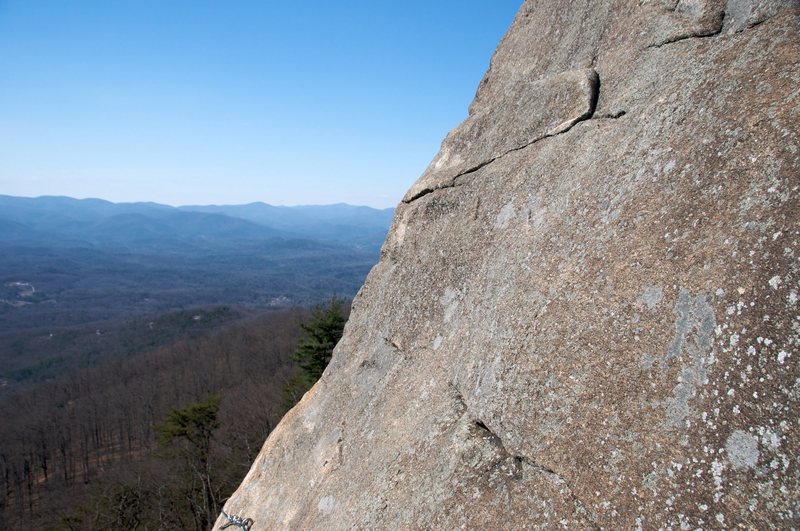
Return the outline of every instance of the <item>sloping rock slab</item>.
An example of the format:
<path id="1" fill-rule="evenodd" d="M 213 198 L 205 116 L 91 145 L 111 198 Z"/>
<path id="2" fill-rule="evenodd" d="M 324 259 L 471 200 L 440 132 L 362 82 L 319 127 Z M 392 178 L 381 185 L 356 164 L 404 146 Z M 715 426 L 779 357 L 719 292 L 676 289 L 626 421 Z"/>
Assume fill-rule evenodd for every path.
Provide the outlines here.
<path id="1" fill-rule="evenodd" d="M 324 376 L 276 428 L 225 510 L 255 520 L 254 529 L 645 529 L 800 528 L 800 366 L 800 130 L 800 7 L 796 1 L 587 1 L 528 0 L 504 38 L 481 85 L 470 118 L 447 138 L 440 154 L 398 208 L 380 258 L 356 300 L 345 333 Z M 714 22 L 712 33 L 683 31 Z"/>

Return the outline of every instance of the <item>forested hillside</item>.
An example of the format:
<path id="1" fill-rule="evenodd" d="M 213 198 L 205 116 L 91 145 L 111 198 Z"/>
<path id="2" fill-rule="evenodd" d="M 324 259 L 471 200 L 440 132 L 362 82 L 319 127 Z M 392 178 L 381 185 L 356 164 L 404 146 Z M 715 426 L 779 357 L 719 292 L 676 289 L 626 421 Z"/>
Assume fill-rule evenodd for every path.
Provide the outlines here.
<path id="1" fill-rule="evenodd" d="M 151 203 L 119 204 L 61 197 L 23 198 L 0 196 L 0 419 L 0 529 L 208 529 L 228 496 L 238 485 L 273 426 L 323 371 L 335 341 L 325 343 L 311 374 L 292 356 L 306 333 L 303 324 L 319 314 L 314 305 L 338 297 L 348 300 L 356 293 L 376 259 L 391 218 L 391 211 L 341 205 L 287 208 L 262 204 L 177 208 Z M 345 321 L 346 309 L 334 320 L 337 328 Z"/>
<path id="2" fill-rule="evenodd" d="M 242 479 L 269 432 L 288 406 L 285 385 L 299 374 L 291 355 L 303 334 L 300 324 L 309 318 L 308 310 L 295 308 L 240 317 L 214 330 L 208 330 L 126 357 L 111 358 L 95 366 L 70 372 L 64 377 L 22 387 L 0 398 L 0 415 L 5 421 L 0 433 L 1 529 L 203 529 L 218 513 L 220 505 Z M 194 315 L 214 312 L 195 310 Z"/>

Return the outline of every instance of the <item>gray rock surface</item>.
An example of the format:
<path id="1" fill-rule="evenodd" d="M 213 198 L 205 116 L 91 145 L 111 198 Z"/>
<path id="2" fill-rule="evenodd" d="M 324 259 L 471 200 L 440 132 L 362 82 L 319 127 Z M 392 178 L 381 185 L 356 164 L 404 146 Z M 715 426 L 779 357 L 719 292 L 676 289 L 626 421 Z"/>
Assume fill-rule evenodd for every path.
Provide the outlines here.
<path id="1" fill-rule="evenodd" d="M 480 84 L 468 118 L 445 139 L 440 152 L 400 205 L 380 258 L 356 300 L 344 336 L 325 375 L 273 432 L 226 511 L 256 520 L 253 529 L 651 528 L 787 528 L 800 526 L 799 316 L 800 198 L 800 3 L 786 0 L 529 0 L 523 5 Z"/>

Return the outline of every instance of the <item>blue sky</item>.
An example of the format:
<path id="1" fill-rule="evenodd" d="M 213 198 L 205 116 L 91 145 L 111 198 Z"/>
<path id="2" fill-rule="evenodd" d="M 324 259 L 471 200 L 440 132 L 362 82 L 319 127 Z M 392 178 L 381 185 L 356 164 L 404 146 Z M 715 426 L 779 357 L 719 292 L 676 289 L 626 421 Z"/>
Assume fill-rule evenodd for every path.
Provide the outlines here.
<path id="1" fill-rule="evenodd" d="M 0 193 L 25 196 L 56 195 L 105 198 L 114 201 L 154 201 L 171 204 L 227 204 L 260 201 L 285 205 L 345 202 L 380 207 L 394 206 L 436 153 L 443 136 L 466 116 L 467 109 L 494 49 L 521 5 L 521 0 L 289 1 L 119 0 L 0 0 Z"/>

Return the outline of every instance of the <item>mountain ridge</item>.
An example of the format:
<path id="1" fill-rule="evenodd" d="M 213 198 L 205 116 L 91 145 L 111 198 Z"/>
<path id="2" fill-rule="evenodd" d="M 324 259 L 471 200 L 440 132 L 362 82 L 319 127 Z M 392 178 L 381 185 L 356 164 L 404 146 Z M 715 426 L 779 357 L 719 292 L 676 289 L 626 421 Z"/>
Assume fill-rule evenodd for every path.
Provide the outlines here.
<path id="1" fill-rule="evenodd" d="M 118 203 L 95 198 L 77 199 L 65 196 L 44 196 L 29 198 L 0 195 L 0 222 L 14 223 L 12 231 L 0 232 L 0 241 L 24 241 L 29 238 L 45 238 L 48 233 L 52 236 L 47 243 L 56 244 L 84 242 L 90 244 L 107 243 L 124 240 L 126 232 L 138 231 L 171 235 L 179 239 L 184 237 L 198 244 L 206 234 L 224 240 L 261 239 L 270 238 L 327 240 L 364 246 L 376 247 L 381 244 L 390 223 L 393 210 L 343 204 L 278 207 L 258 202 L 241 205 L 192 205 L 177 207 L 150 202 Z M 26 227 L 32 231 L 25 235 Z"/>
<path id="2" fill-rule="evenodd" d="M 253 309 L 294 307 L 319 303 L 334 294 L 347 298 L 354 296 L 379 254 L 389 223 L 386 213 L 372 209 L 338 205 L 327 207 L 269 210 L 271 214 L 291 213 L 291 217 L 277 228 L 222 212 L 186 211 L 165 205 L 146 203 L 119 204 L 97 199 L 82 200 L 66 197 L 21 198 L 0 195 L 0 360 L 8 371 L 13 357 L 15 369 L 25 370 L 50 354 L 36 346 L 50 334 L 91 323 L 105 323 L 147 314 L 195 306 L 228 305 Z M 19 285 L 35 288 L 35 297 L 17 289 Z"/>

